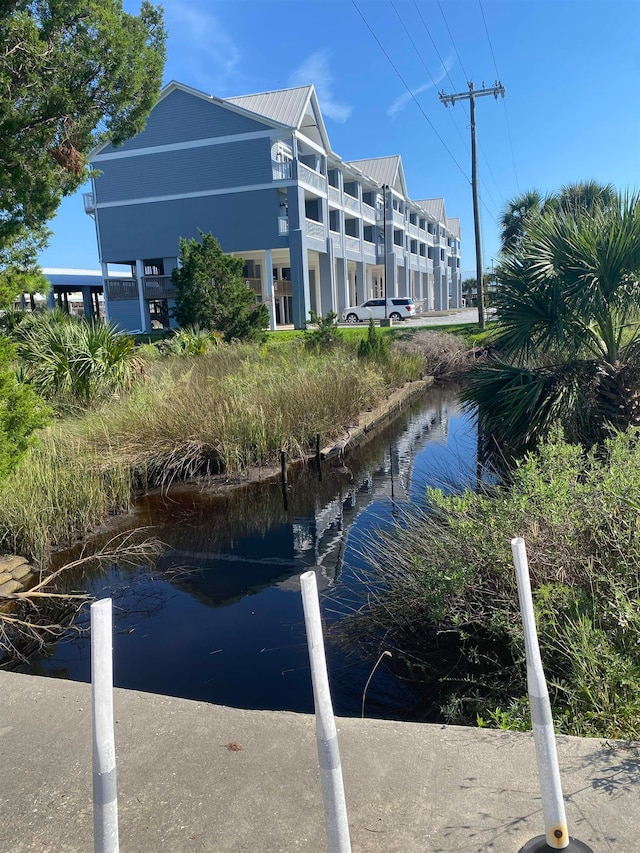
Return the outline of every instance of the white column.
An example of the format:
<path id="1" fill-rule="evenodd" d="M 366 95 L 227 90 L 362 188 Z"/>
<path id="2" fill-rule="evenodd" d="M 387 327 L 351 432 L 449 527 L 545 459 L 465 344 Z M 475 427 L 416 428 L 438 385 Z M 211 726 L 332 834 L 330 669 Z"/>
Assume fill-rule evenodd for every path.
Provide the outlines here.
<path id="1" fill-rule="evenodd" d="M 266 249 L 263 254 L 262 281 L 261 285 L 262 289 L 262 295 L 267 304 L 269 312 L 269 328 L 273 331 L 276 327 L 276 319 L 275 302 L 273 282 L 273 274 L 272 253 L 270 249 Z"/>
<path id="2" fill-rule="evenodd" d="M 143 288 L 144 268 L 143 260 L 139 259 L 136 259 L 136 275 L 138 286 L 139 307 L 140 313 L 140 326 L 142 332 L 147 332 L 146 311 Z"/>
<path id="3" fill-rule="evenodd" d="M 101 263 L 102 276 L 103 280 L 103 294 L 105 317 L 105 322 L 108 323 L 110 322 L 109 312 L 109 308 L 107 294 L 107 288 L 106 281 L 109 276 L 108 269 L 108 265 L 105 263 Z"/>

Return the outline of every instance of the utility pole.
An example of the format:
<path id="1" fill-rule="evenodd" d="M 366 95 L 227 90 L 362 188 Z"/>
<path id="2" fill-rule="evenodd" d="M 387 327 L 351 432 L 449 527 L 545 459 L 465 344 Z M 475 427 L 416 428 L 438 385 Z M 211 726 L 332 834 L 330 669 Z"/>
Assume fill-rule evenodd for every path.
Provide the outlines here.
<path id="1" fill-rule="evenodd" d="M 469 92 L 446 95 L 443 91 L 439 93 L 439 98 L 445 106 L 454 105 L 457 100 L 469 100 L 470 104 L 471 147 L 472 167 L 472 186 L 475 240 L 476 248 L 476 275 L 479 327 L 484 330 L 485 326 L 482 273 L 482 254 L 479 213 L 478 182 L 476 139 L 475 98 L 486 95 L 493 95 L 497 101 L 499 94 L 504 98 L 505 90 L 499 80 L 492 87 L 475 90 L 473 81 L 468 81 Z"/>

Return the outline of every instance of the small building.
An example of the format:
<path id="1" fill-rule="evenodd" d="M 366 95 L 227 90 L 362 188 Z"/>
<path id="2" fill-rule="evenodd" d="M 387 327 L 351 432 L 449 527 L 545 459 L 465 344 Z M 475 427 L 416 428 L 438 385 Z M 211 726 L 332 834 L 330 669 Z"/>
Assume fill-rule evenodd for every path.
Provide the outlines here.
<path id="1" fill-rule="evenodd" d="M 46 297 L 35 293 L 32 303 L 32 307 L 59 307 L 68 314 L 97 319 L 105 319 L 105 311 L 103 291 L 103 279 L 101 270 L 70 269 L 64 268 L 43 268 L 42 273 L 52 287 Z M 23 308 L 26 301 L 23 296 Z"/>
<path id="2" fill-rule="evenodd" d="M 443 199 L 410 200 L 399 155 L 345 162 L 331 147 L 313 85 L 224 99 L 220 99 L 174 81 L 163 90 L 142 132 L 115 148 L 110 142 L 93 151 L 89 161 L 101 175 L 92 181 L 92 192 L 85 195 L 85 211 L 94 218 L 109 319 L 129 330 L 169 327 L 175 293 L 171 284 L 171 271 L 177 264 L 180 237 L 198 237 L 199 230 L 213 233 L 224 251 L 244 259 L 245 283 L 269 309 L 271 329 L 288 323 L 302 329 L 311 310 L 321 315 L 382 296 L 408 296 L 426 311 L 461 306 L 459 221 L 447 218 Z M 110 276 L 109 265 L 129 265 L 133 277 Z"/>

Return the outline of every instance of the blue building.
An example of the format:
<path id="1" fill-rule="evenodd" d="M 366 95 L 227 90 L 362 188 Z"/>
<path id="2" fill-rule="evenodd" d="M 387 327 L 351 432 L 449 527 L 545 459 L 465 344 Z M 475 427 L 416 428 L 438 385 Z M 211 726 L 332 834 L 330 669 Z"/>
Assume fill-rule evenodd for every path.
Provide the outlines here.
<path id="1" fill-rule="evenodd" d="M 85 196 L 85 209 L 95 220 L 108 318 L 127 330 L 169 327 L 174 294 L 169 276 L 177 263 L 179 237 L 198 237 L 198 229 L 214 234 L 225 252 L 244 258 L 246 284 L 269 309 L 271 329 L 287 323 L 301 329 L 311 310 L 323 315 L 382 295 L 411 297 L 429 311 L 461 306 L 459 220 L 447 218 L 443 199 L 410 200 L 400 156 L 344 162 L 331 148 L 313 85 L 226 99 L 216 98 L 174 81 L 164 89 L 142 132 L 116 149 L 110 142 L 92 152 L 91 165 L 101 173 Z M 109 265 L 130 265 L 132 278 L 109 275 Z"/>

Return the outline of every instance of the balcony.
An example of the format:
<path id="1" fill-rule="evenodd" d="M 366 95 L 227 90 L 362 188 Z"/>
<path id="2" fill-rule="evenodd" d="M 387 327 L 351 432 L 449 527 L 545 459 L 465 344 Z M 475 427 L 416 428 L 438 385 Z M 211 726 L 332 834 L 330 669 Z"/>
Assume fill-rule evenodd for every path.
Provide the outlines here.
<path id="1" fill-rule="evenodd" d="M 136 279 L 113 279 L 109 278 L 104 280 L 104 287 L 108 301 L 115 301 L 138 300 L 138 284 Z"/>
<path id="2" fill-rule="evenodd" d="M 83 193 L 84 210 L 86 214 L 91 215 L 95 214 L 95 200 L 92 192 L 88 193 Z"/>
<path id="3" fill-rule="evenodd" d="M 363 202 L 362 203 L 362 213 L 363 217 L 370 219 L 371 221 L 375 221 L 376 217 L 376 210 L 371 206 Z"/>
<path id="4" fill-rule="evenodd" d="M 309 168 L 302 163 L 298 161 L 298 178 L 300 182 L 320 192 L 326 192 L 326 178 L 321 174 Z"/>
<path id="5" fill-rule="evenodd" d="M 359 213 L 360 211 L 360 200 L 352 196 L 345 192 L 343 195 L 343 204 L 346 209 L 354 212 Z"/>
<path id="6" fill-rule="evenodd" d="M 363 250 L 365 254 L 370 255 L 376 256 L 376 244 L 365 240 L 363 243 Z"/>
<path id="7" fill-rule="evenodd" d="M 319 240 L 325 240 L 325 232 L 323 223 L 308 219 L 306 219 L 306 233 L 307 237 Z"/>
<path id="8" fill-rule="evenodd" d="M 342 241 L 341 234 L 337 232 L 330 231 L 330 235 L 334 248 L 341 249 L 342 245 Z"/>
<path id="9" fill-rule="evenodd" d="M 337 206 L 342 205 L 342 192 L 337 188 L 330 185 L 328 187 L 328 198 L 329 202 Z"/>
<path id="10" fill-rule="evenodd" d="M 166 299 L 175 297 L 175 289 L 171 283 L 171 276 L 155 276 L 153 277 L 145 277 L 142 279 L 143 287 L 143 297 L 146 299 Z"/>
<path id="11" fill-rule="evenodd" d="M 292 160 L 285 160 L 283 161 L 272 161 L 273 180 L 288 180 L 292 178 Z"/>
<path id="12" fill-rule="evenodd" d="M 278 217 L 278 236 L 285 236 L 289 234 L 289 221 L 288 217 Z"/>
<path id="13" fill-rule="evenodd" d="M 345 235 L 344 240 L 344 244 L 345 250 L 355 252 L 360 252 L 360 238 L 347 235 Z"/>
<path id="14" fill-rule="evenodd" d="M 262 283 L 261 279 L 257 278 L 244 278 L 245 285 L 248 289 L 253 291 L 256 296 L 261 297 L 262 293 Z"/>
<path id="15" fill-rule="evenodd" d="M 393 224 L 401 227 L 404 228 L 405 224 L 405 219 L 404 214 L 394 209 L 393 212 Z"/>

